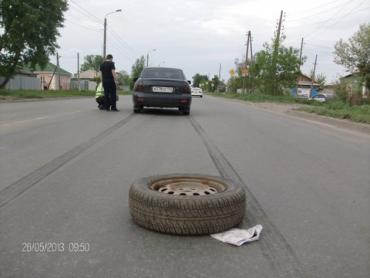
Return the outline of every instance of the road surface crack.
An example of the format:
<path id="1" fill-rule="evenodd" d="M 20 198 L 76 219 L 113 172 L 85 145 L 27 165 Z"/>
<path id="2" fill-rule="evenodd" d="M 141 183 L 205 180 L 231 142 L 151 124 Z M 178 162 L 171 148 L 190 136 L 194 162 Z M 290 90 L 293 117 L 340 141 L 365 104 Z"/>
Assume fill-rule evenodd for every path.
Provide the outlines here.
<path id="1" fill-rule="evenodd" d="M 197 134 L 199 135 L 220 175 L 224 178 L 228 179 L 235 183 L 241 184 L 245 188 L 247 196 L 247 209 L 245 222 L 249 227 L 258 224 L 262 224 L 264 228 L 263 236 L 261 240 L 261 246 L 262 252 L 271 265 L 274 270 L 274 277 L 290 277 L 294 278 L 301 277 L 307 277 L 304 273 L 303 268 L 291 246 L 266 213 L 263 208 L 254 195 L 224 155 L 206 133 L 200 124 L 192 117 L 189 117 L 190 121 Z"/>
<path id="2" fill-rule="evenodd" d="M 52 160 L 34 171 L 15 182 L 7 186 L 7 187 L 0 191 L 0 208 L 18 197 L 23 193 L 42 180 L 53 173 L 58 169 L 106 137 L 126 124 L 132 119 L 134 114 L 130 114 L 130 115 L 108 128 L 101 132 L 97 135 L 89 140 L 78 145 L 72 149 L 61 155 Z"/>

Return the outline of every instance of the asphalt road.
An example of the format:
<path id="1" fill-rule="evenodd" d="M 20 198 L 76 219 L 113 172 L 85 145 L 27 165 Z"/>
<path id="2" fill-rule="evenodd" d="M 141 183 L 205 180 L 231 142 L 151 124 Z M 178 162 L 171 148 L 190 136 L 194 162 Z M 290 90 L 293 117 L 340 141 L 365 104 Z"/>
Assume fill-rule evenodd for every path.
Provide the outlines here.
<path id="1" fill-rule="evenodd" d="M 370 138 L 366 135 L 339 130 L 286 115 L 274 113 L 244 104 L 207 96 L 203 99 L 194 99 L 190 117 L 180 115 L 175 111 L 149 110 L 141 114 L 132 114 L 130 97 L 122 97 L 119 103 L 120 113 L 98 111 L 92 99 L 74 99 L 34 102 L 0 103 L 0 277 L 200 277 L 244 277 L 370 277 L 370 246 Z M 261 240 L 238 248 L 221 243 L 208 236 L 184 237 L 161 234 L 145 230 L 132 223 L 128 209 L 128 190 L 133 180 L 145 176 L 169 173 L 202 173 L 227 177 L 244 184 L 248 200 L 246 215 L 241 227 L 247 228 L 259 223 L 264 226 Z M 53 242 L 65 248 L 56 252 L 36 252 L 30 245 L 38 242 Z M 69 251 L 70 243 L 89 243 L 89 250 L 85 252 Z"/>

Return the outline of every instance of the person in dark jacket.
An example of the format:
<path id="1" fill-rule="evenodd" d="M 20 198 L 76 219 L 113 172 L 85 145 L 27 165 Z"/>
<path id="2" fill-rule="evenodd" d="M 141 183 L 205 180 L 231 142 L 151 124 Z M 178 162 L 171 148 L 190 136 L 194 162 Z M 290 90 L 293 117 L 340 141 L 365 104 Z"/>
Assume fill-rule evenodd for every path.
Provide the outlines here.
<path id="1" fill-rule="evenodd" d="M 115 65 L 113 61 L 113 56 L 110 54 L 108 54 L 105 61 L 100 65 L 100 68 L 102 80 L 104 91 L 104 98 L 105 102 L 104 105 L 104 109 L 108 111 L 119 111 L 116 106 L 117 97 L 116 96 L 116 84 L 117 82 L 115 69 Z"/>

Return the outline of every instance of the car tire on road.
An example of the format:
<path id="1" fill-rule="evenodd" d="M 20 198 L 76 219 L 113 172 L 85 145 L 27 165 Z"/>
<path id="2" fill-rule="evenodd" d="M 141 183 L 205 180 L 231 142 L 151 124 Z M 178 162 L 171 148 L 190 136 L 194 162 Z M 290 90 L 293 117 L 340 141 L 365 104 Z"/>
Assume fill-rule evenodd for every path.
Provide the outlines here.
<path id="1" fill-rule="evenodd" d="M 185 115 L 189 115 L 190 113 L 190 107 L 179 107 L 179 111 L 183 113 Z"/>
<path id="2" fill-rule="evenodd" d="M 143 107 L 137 107 L 135 105 L 133 109 L 134 113 L 140 113 L 142 111 Z"/>
<path id="3" fill-rule="evenodd" d="M 227 230 L 240 224 L 244 216 L 246 205 L 246 196 L 243 187 L 228 180 L 219 177 L 194 174 L 177 174 L 173 175 L 154 176 L 140 179 L 131 186 L 129 194 L 129 202 L 130 212 L 134 222 L 142 227 L 159 232 L 182 235 L 197 235 L 217 233 Z"/>

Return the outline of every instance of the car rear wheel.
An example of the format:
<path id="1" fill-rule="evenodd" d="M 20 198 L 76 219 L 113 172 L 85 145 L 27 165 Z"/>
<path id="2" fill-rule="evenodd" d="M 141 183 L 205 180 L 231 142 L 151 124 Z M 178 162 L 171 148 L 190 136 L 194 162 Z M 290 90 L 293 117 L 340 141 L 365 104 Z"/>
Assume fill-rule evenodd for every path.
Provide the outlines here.
<path id="1" fill-rule="evenodd" d="M 134 106 L 133 110 L 135 114 L 136 113 L 140 113 L 142 111 L 143 107 L 141 106 Z"/>
<path id="2" fill-rule="evenodd" d="M 179 107 L 179 111 L 183 113 L 185 115 L 189 115 L 190 113 L 190 107 Z"/>
<path id="3" fill-rule="evenodd" d="M 152 230 L 165 233 L 184 235 L 194 235 L 218 233 L 227 230 L 240 224 L 244 216 L 246 205 L 246 199 L 245 192 L 242 186 L 225 179 L 213 176 L 194 174 L 176 174 L 174 175 L 153 176 L 141 179 L 133 183 L 130 189 L 129 196 L 129 202 L 130 212 L 134 222 L 140 226 Z"/>

